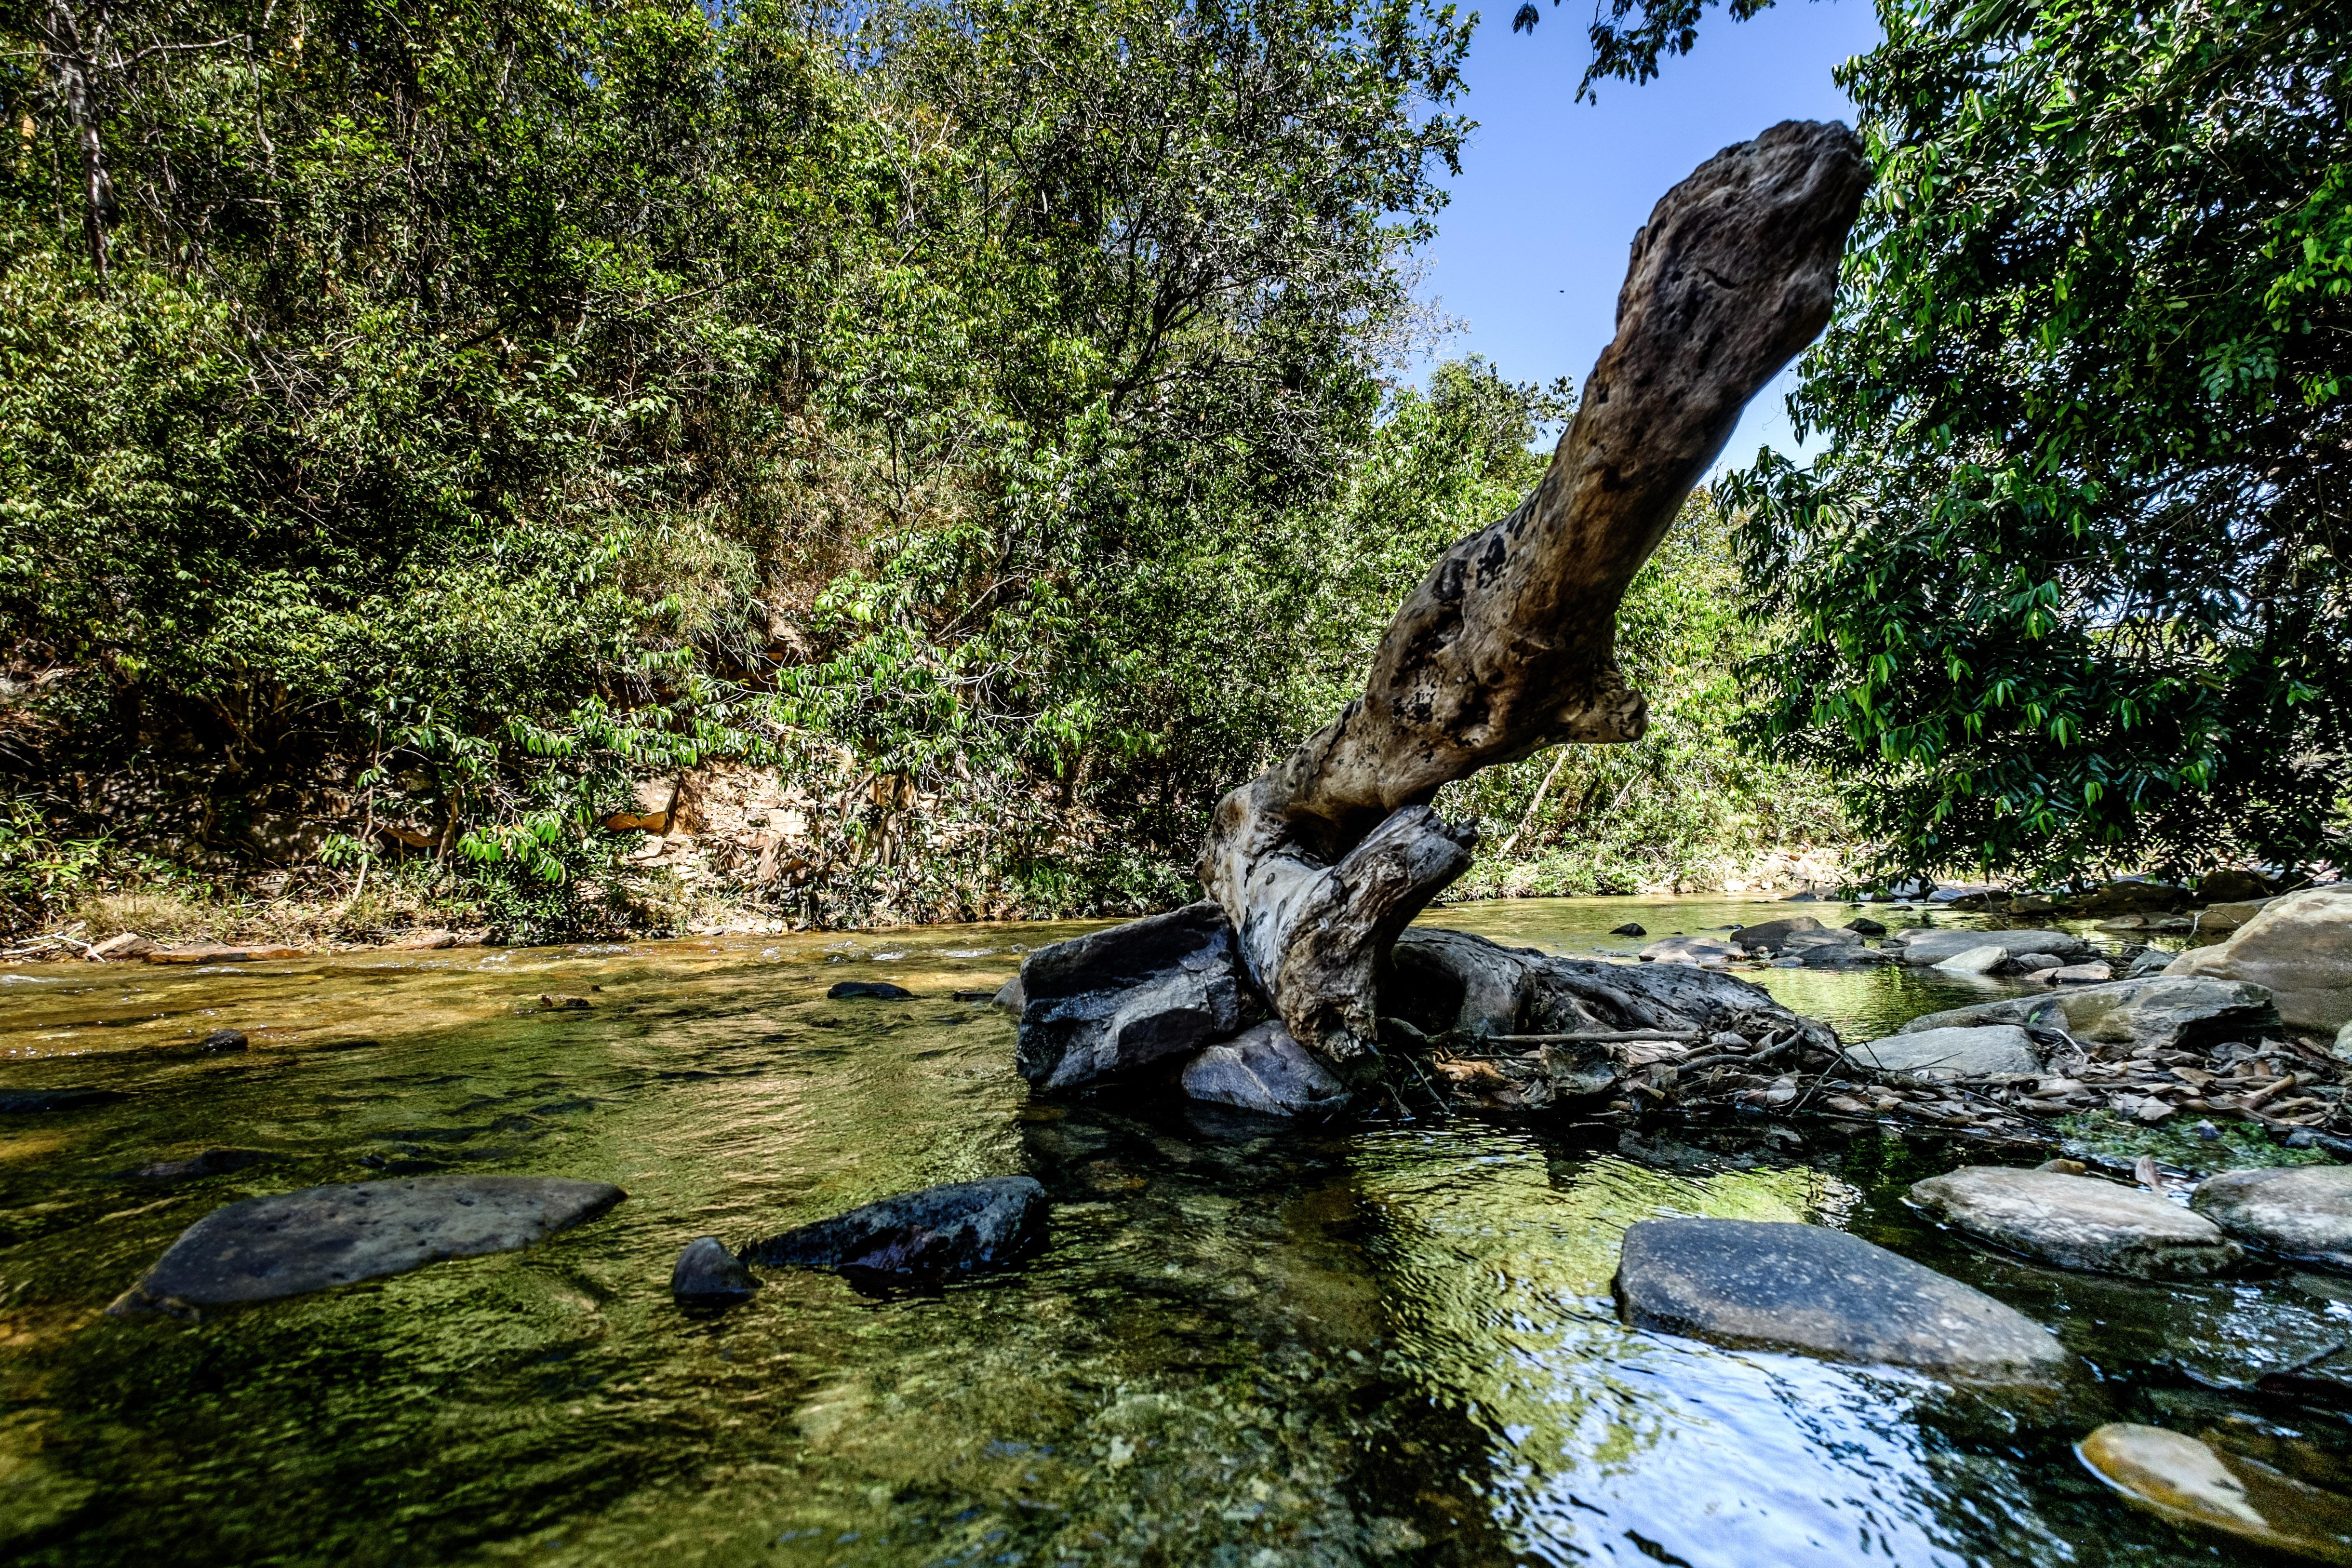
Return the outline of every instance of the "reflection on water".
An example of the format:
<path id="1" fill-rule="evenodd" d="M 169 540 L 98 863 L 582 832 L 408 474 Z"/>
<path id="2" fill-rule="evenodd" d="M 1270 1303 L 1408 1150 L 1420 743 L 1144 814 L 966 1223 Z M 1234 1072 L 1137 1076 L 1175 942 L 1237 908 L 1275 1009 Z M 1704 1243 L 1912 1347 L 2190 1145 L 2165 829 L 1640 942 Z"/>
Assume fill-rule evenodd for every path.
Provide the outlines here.
<path id="1" fill-rule="evenodd" d="M 2304 1275 L 2256 1286 L 2170 1289 L 2051 1275 L 1922 1232 L 1897 1195 L 1934 1158 L 1874 1142 L 1791 1163 L 1738 1144 L 1578 1143 L 1559 1123 L 1476 1118 L 1278 1134 L 1185 1109 L 1154 1089 L 1034 1103 L 1010 1068 L 1011 1026 L 954 991 L 992 991 L 1030 947 L 1078 928 L 974 927 L 843 938 L 354 957 L 214 972 L 93 967 L 12 971 L 0 994 L 0 1089 L 106 1088 L 121 1100 L 0 1121 L 0 1541 L 26 1563 L 2153 1563 L 2210 1556 L 2077 1478 L 2063 1429 L 1984 1433 L 1923 1415 L 1932 1389 L 1903 1378 L 1631 1332 L 1607 1294 L 1622 1229 L 1658 1213 L 1790 1218 L 1849 1226 L 1987 1287 L 2059 1331 L 2108 1376 L 2118 1408 L 2332 1459 L 2326 1431 L 2198 1386 L 2283 1363 L 2339 1333 L 2352 1290 Z M 469 1259 L 192 1323 L 108 1320 L 101 1310 L 186 1225 L 222 1202 L 324 1182 L 434 1171 L 542 1173 L 615 1181 L 632 1194 L 613 1215 L 524 1253 Z M 1025 1267 L 929 1295 L 876 1300 L 827 1276 L 771 1271 L 751 1304 L 719 1316 L 682 1313 L 665 1289 L 677 1250 L 706 1231 L 740 1242 L 911 1186 L 1023 1170 L 1055 1198 L 1048 1248 Z M 1444 910 L 1445 922 L 1567 950 L 1632 917 L 1659 931 L 1759 919 L 1758 905 L 1599 901 Z M 1789 972 L 1848 1033 L 1927 1004 L 1906 976 Z M 176 1183 L 132 1173 L 212 1145 L 260 1156 L 232 1173 Z M 825 1001 L 845 977 L 894 979 L 915 1001 Z M 207 1057 L 181 1047 L 218 1026 L 247 1029 L 259 1049 Z M 541 1012 L 542 991 L 589 995 L 587 1013 Z"/>

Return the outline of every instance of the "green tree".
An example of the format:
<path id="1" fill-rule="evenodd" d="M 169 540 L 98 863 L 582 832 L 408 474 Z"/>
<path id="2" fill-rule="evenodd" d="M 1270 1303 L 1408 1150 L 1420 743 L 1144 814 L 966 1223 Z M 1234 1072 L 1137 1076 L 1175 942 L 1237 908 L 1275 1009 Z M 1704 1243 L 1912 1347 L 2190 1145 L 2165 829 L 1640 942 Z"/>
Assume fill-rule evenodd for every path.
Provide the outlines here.
<path id="1" fill-rule="evenodd" d="M 2342 858 L 2352 752 L 2352 583 L 2345 570 L 2352 296 L 2352 34 L 2335 7 L 2308 0 L 2133 6 L 2100 0 L 1885 5 L 1886 44 L 1846 68 L 1879 178 L 1851 248 L 1837 321 L 1803 362 L 1795 414 L 1827 447 L 1809 466 L 1769 457 L 1734 485 L 1749 580 L 1789 634 L 1757 668 L 1769 704 L 1760 730 L 1788 753 L 1838 772 L 1859 826 L 1885 841 L 1889 870 L 1961 866 L 2053 874 L 2149 864 L 2188 872 L 2245 857 L 2291 863 Z"/>

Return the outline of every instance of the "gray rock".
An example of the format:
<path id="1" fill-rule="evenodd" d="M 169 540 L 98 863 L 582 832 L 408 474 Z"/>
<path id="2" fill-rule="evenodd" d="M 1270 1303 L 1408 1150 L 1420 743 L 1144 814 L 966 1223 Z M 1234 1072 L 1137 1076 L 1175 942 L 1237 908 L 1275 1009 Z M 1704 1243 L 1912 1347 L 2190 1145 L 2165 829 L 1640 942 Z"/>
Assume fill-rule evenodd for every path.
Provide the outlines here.
<path id="1" fill-rule="evenodd" d="M 2017 976 L 2029 975 L 2063 967 L 2063 961 L 2053 955 L 2043 953 L 2024 953 L 2008 957 L 1989 973 L 2004 976 Z"/>
<path id="2" fill-rule="evenodd" d="M 1670 937 L 1648 943 L 1637 955 L 1643 962 L 1709 965 L 1726 964 L 1745 956 L 1741 949 L 1723 941 L 1704 937 Z"/>
<path id="3" fill-rule="evenodd" d="M 1820 944 L 1791 952 L 1803 967 L 1822 969 L 1853 969 L 1891 966 L 1898 962 L 1893 955 L 1855 942 L 1849 944 Z"/>
<path id="4" fill-rule="evenodd" d="M 742 1263 L 713 1236 L 695 1238 L 681 1252 L 670 1278 L 673 1298 L 688 1305 L 725 1305 L 747 1300 L 758 1288 L 758 1282 Z"/>
<path id="5" fill-rule="evenodd" d="M 835 984 L 827 990 L 827 999 L 866 999 L 887 1000 L 914 999 L 914 994 L 895 984 L 886 982 L 844 981 Z"/>
<path id="6" fill-rule="evenodd" d="M 2263 988 L 2225 981 L 2179 978 L 2165 975 L 2064 989 L 2048 996 L 2012 997 L 1923 1016 L 1903 1026 L 1902 1033 L 1994 1024 L 2063 1029 L 2079 1040 L 2094 1043 L 2196 1049 L 2228 1039 L 2247 1037 L 2277 1026 L 2277 1016 Z"/>
<path id="7" fill-rule="evenodd" d="M 2352 1270 L 2352 1166 L 2330 1165 L 2242 1170 L 2218 1173 L 2200 1184 L 2191 1197 L 2191 1207 L 2236 1238 L 2285 1257 Z"/>
<path id="8" fill-rule="evenodd" d="M 1191 1098 L 1276 1116 L 1323 1115 L 1340 1109 L 1349 1097 L 1344 1085 L 1311 1053 L 1297 1043 L 1281 1022 L 1268 1019 L 1231 1041 L 1208 1047 L 1186 1066 L 1181 1081 Z"/>
<path id="9" fill-rule="evenodd" d="M 503 1176 L 426 1176 L 317 1187 L 236 1203 L 215 1211 L 186 1229 L 150 1270 L 108 1310 L 117 1315 L 160 1310 L 175 1311 L 272 1300 L 410 1270 L 435 1261 L 520 1248 L 604 1213 L 626 1195 L 607 1184 L 545 1177 Z"/>
<path id="10" fill-rule="evenodd" d="M 2352 882 L 2340 882 L 2274 899 L 2222 943 L 2182 952 L 2166 970 L 2168 975 L 2236 980 L 2264 987 L 2271 993 L 2282 1021 L 2290 1027 L 2332 1036 L 2352 1019 Z"/>
<path id="11" fill-rule="evenodd" d="M 2133 957 L 2126 968 L 2126 979 L 2139 979 L 2162 973 L 2177 954 L 2170 951 L 2150 948 Z"/>
<path id="12" fill-rule="evenodd" d="M 1996 1024 L 1901 1033 L 1843 1049 L 1846 1059 L 1865 1068 L 1927 1078 L 2038 1073 L 2042 1066 L 2025 1030 L 2013 1025 Z"/>
<path id="13" fill-rule="evenodd" d="M 740 1256 L 748 1264 L 833 1269 L 864 1284 L 927 1279 L 1002 1265 L 1017 1258 L 1041 1241 L 1047 1205 L 1043 1185 L 1027 1176 L 1009 1176 L 933 1187 L 888 1198 L 750 1246 Z"/>
<path id="14" fill-rule="evenodd" d="M 1985 974 L 2006 963 L 2011 956 L 2008 949 L 1997 944 L 1987 944 L 1969 948 L 1941 961 L 1933 966 L 1938 970 L 1958 973 Z"/>
<path id="15" fill-rule="evenodd" d="M 1827 930 L 1819 920 L 1810 916 L 1794 916 L 1734 929 L 1729 934 L 1729 941 L 1740 947 L 1776 955 L 1798 933 L 1822 933 Z"/>
<path id="16" fill-rule="evenodd" d="M 1780 951 L 1784 953 L 1802 953 L 1815 949 L 1859 947 L 1863 944 L 1862 933 L 1845 929 L 1825 929 L 1813 931 L 1790 932 L 1780 944 Z"/>
<path id="17" fill-rule="evenodd" d="M 2042 952 L 2068 958 L 2093 952 L 2086 941 L 2063 932 L 2030 930 L 2010 931 L 1924 930 L 1905 929 L 1890 933 L 1886 947 L 1908 965 L 1932 966 L 1977 947 L 1996 946 L 2007 953 Z"/>
<path id="18" fill-rule="evenodd" d="M 2073 1364 L 2059 1342 L 2022 1314 L 1969 1287 L 1844 1232 L 1804 1224 L 1710 1219 L 1670 1219 L 1637 1222 L 1625 1232 L 1614 1289 L 1623 1317 L 1636 1327 L 1737 1346 L 1790 1350 L 1842 1362 L 1897 1364 L 1969 1381 L 2053 1383 Z"/>
<path id="19" fill-rule="evenodd" d="M 1007 1013 L 1017 1019 L 1024 1010 L 1025 999 L 1021 975 L 1017 972 L 995 994 L 991 1005 L 998 1010 Z"/>
<path id="20" fill-rule="evenodd" d="M 2282 891 L 2282 884 L 2259 871 L 2243 868 L 2222 868 L 2208 873 L 2198 884 L 2196 898 L 2209 904 L 2264 901 Z"/>
<path id="21" fill-rule="evenodd" d="M 2053 1266 L 2151 1279 L 2204 1279 L 2235 1272 L 2244 1255 L 2212 1222 L 2150 1193 L 2089 1177 L 1979 1165 L 1920 1182 L 1909 1189 L 1909 1199 L 1933 1215 L 1976 1238 Z"/>
<path id="22" fill-rule="evenodd" d="M 2063 965 L 2041 972 L 2036 978 L 2042 984 L 2053 985 L 2092 985 L 2107 984 L 2114 979 L 2112 966 L 2104 961 Z"/>
<path id="23" fill-rule="evenodd" d="M 1241 985 L 1234 930 L 1217 904 L 1206 901 L 1037 950 L 1024 959 L 1020 977 L 1024 995 L 1015 1064 L 1030 1084 L 1051 1090 L 1076 1086 L 1230 1037 L 1250 1022 L 1248 994 Z"/>

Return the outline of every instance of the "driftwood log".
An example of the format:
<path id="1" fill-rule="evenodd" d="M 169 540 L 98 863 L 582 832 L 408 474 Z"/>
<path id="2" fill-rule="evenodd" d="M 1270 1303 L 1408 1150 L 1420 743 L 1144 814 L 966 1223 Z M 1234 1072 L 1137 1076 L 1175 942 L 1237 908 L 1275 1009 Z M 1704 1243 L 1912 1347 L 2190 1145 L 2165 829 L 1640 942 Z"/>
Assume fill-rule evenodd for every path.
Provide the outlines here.
<path id="1" fill-rule="evenodd" d="M 1376 1048 L 1379 969 L 1402 928 L 1470 862 L 1475 831 L 1443 822 L 1429 804 L 1442 785 L 1555 743 L 1636 741 L 1647 726 L 1644 699 L 1626 683 L 1614 658 L 1615 614 L 1624 592 L 1736 426 L 1745 404 L 1828 322 L 1842 248 L 1870 178 L 1858 139 L 1841 123 L 1786 122 L 1715 156 L 1664 197 L 1634 239 L 1613 341 L 1598 360 L 1544 479 L 1514 512 L 1450 548 L 1404 605 L 1379 647 L 1364 694 L 1287 758 L 1220 802 L 1199 868 L 1202 882 L 1234 923 L 1247 972 L 1297 1039 L 1339 1063 Z"/>

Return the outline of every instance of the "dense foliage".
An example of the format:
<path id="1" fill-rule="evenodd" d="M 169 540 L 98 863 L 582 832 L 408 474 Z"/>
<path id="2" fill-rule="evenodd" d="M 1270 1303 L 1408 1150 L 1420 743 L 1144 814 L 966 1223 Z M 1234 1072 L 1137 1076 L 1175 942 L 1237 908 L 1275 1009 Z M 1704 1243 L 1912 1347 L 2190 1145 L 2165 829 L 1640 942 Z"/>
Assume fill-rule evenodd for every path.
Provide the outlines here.
<path id="1" fill-rule="evenodd" d="M 2344 858 L 2347 779 L 2352 777 L 2352 581 L 2345 568 L 2352 308 L 2352 37 L 2336 7 L 2309 0 L 2202 0 L 2149 7 L 2063 0 L 2060 3 L 1888 5 L 1886 44 L 1847 68 L 1880 180 L 1851 247 L 1838 320 L 1807 359 L 1795 412 L 1828 445 L 1809 468 L 1769 458 L 1739 485 L 1750 573 L 1792 634 L 1762 668 L 1770 684 L 1766 730 L 1797 756 L 1843 770 L 1856 816 L 1902 869 L 1974 863 L 2028 871 Z"/>
<path id="2" fill-rule="evenodd" d="M 837 788 L 1024 825 L 996 841 L 1002 877 L 1055 848 L 1054 811 L 1116 810 L 1126 837 L 1180 865 L 1208 800 L 1315 720 L 1343 653 L 1322 625 L 1337 498 L 1381 409 L 1381 376 L 1420 330 L 1408 270 L 1465 130 L 1448 112 L 1467 24 L 1416 0 L 951 0 L 826 13 L 761 4 L 715 16 L 682 0 L 499 0 L 459 5 L 14 0 L 0 17 L 0 650 L 13 672 L 0 762 L 47 817 L 202 855 L 379 858 L 397 842 L 562 898 L 611 855 L 593 826 L 639 773 L 732 755 L 823 774 Z"/>

